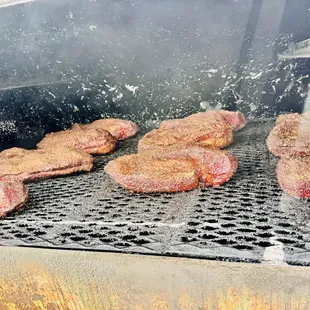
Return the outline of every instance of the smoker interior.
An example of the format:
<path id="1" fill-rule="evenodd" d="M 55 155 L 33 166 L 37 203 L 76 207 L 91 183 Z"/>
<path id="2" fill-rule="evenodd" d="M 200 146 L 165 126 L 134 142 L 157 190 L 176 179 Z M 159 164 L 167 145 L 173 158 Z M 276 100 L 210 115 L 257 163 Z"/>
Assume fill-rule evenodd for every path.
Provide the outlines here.
<path id="1" fill-rule="evenodd" d="M 184 193 L 166 194 L 131 194 L 110 180 L 103 169 L 108 161 L 122 155 L 135 152 L 137 143 L 142 134 L 120 144 L 112 155 L 95 157 L 95 167 L 92 172 L 29 183 L 29 201 L 25 208 L 0 220 L 0 244 L 4 245 L 106 251 L 238 261 L 283 263 L 305 265 L 310 264 L 309 201 L 292 198 L 282 192 L 276 179 L 275 168 L 278 160 L 268 152 L 265 140 L 274 124 L 274 119 L 279 113 L 304 111 L 310 79 L 310 59 L 279 60 L 278 55 L 286 51 L 290 45 L 309 39 L 309 0 L 289 1 L 208 0 L 204 1 L 170 0 L 93 1 L 73 0 L 52 1 L 41 0 L 0 10 L 0 32 L 1 42 L 0 67 L 0 150 L 14 146 L 33 148 L 46 133 L 66 129 L 76 122 L 85 123 L 104 117 L 118 117 L 134 120 L 147 131 L 165 119 L 185 116 L 195 112 L 218 108 L 241 111 L 251 120 L 245 128 L 235 134 L 235 143 L 228 149 L 239 158 L 238 172 L 229 182 L 218 188 L 206 188 Z"/>
<path id="2" fill-rule="evenodd" d="M 29 202 L 25 208 L 0 221 L 0 241 L 2 245 L 13 245 L 37 247 L 77 249 L 124 252 L 158 255 L 191 257 L 235 261 L 247 261 L 254 262 L 271 261 L 292 264 L 310 264 L 309 247 L 309 234 L 307 229 L 309 202 L 291 198 L 280 190 L 275 174 L 276 159 L 267 150 L 265 140 L 275 120 L 258 120 L 249 122 L 246 128 L 236 134 L 234 144 L 228 149 L 239 158 L 239 167 L 237 173 L 229 182 L 218 188 L 207 188 L 175 194 L 160 193 L 156 194 L 131 194 L 110 180 L 103 170 L 105 164 L 110 160 L 119 156 L 135 152 L 139 136 L 120 144 L 118 150 L 112 155 L 95 157 L 95 171 L 70 176 L 40 181 L 28 185 L 30 193 Z"/>

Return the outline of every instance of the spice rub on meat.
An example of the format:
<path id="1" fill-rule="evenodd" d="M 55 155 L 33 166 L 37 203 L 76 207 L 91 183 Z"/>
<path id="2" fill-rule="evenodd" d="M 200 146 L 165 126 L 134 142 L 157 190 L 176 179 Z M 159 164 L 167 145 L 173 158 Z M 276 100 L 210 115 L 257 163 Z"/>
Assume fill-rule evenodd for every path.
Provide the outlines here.
<path id="1" fill-rule="evenodd" d="M 276 170 L 278 182 L 283 191 L 296 198 L 310 198 L 310 113 L 306 112 L 302 114 L 294 113 L 281 115 L 277 118 L 275 126 L 270 133 L 267 139 L 267 144 L 269 151 L 280 158 Z"/>
<path id="2" fill-rule="evenodd" d="M 139 141 L 138 146 L 138 152 L 155 149 L 161 147 L 167 147 L 171 145 L 182 143 L 190 142 L 194 143 L 198 143 L 204 146 L 211 146 L 219 148 L 225 147 L 232 143 L 233 139 L 232 131 L 230 127 L 225 124 L 216 122 L 214 123 L 186 124 L 173 128 L 166 129 L 158 128 L 160 129 L 155 129 L 148 133 Z"/>
<path id="3" fill-rule="evenodd" d="M 160 125 L 158 129 L 155 129 L 148 133 L 139 141 L 138 150 L 141 151 L 150 150 L 159 147 L 164 147 L 175 144 L 187 142 L 199 143 L 204 146 L 210 146 L 218 148 L 224 148 L 233 142 L 233 132 L 242 128 L 246 125 L 246 119 L 242 113 L 220 110 L 215 110 L 213 111 L 203 112 L 194 114 L 182 119 L 178 119 L 163 121 Z"/>
<path id="4" fill-rule="evenodd" d="M 65 147 L 69 147 L 77 149 L 82 150 L 90 154 L 105 154 L 109 153 L 115 149 L 116 143 L 116 139 L 107 131 L 103 129 L 93 128 L 87 128 L 81 127 L 81 128 L 62 131 L 48 134 L 44 137 L 42 141 L 37 144 L 37 147 L 41 149 L 49 149 L 54 148 L 58 146 Z"/>
<path id="5" fill-rule="evenodd" d="M 105 170 L 116 182 L 133 192 L 176 192 L 190 190 L 198 187 L 199 183 L 205 186 L 218 186 L 228 181 L 234 174 L 237 168 L 238 162 L 235 156 L 225 151 L 211 148 L 205 148 L 199 145 L 185 143 L 171 146 L 160 150 L 160 153 L 156 150 L 143 152 L 136 154 L 123 156 L 111 161 L 106 165 Z"/>
<path id="6" fill-rule="evenodd" d="M 15 210 L 19 209 L 25 205 L 28 199 L 28 189 L 24 186 L 23 182 L 13 179 L 6 179 L 0 180 L 0 217 L 4 217 L 9 213 Z"/>
<path id="7" fill-rule="evenodd" d="M 56 148 L 33 150 L 28 150 L 20 148 L 13 148 L 0 152 L 0 179 L 8 177 L 13 177 L 18 180 L 22 181 L 39 179 L 70 174 L 80 171 L 90 171 L 93 166 L 93 160 L 92 156 L 83 151 L 65 147 L 54 147 Z"/>
<path id="8" fill-rule="evenodd" d="M 195 171 L 195 166 L 191 159 L 177 159 L 151 158 L 141 155 L 134 154 L 132 155 L 126 155 L 109 162 L 105 167 L 105 171 L 118 183 L 132 192 L 142 192 L 146 193 L 155 192 L 172 192 L 192 190 L 198 186 L 199 181 Z"/>
<path id="9" fill-rule="evenodd" d="M 278 117 L 277 121 L 275 126 L 270 133 L 267 139 L 267 146 L 270 152 L 279 157 L 289 156 L 300 152 L 304 152 L 310 150 L 310 114 L 306 113 L 302 115 L 300 114 L 294 113 L 292 114 L 282 115 Z"/>
<path id="10" fill-rule="evenodd" d="M 223 110 L 212 110 L 210 111 L 197 113 L 181 119 L 177 119 L 169 120 L 161 122 L 160 127 L 162 129 L 169 129 L 189 124 L 195 125 L 200 124 L 211 123 L 223 123 L 231 127 L 232 130 L 235 131 L 242 129 L 246 125 L 247 121 L 244 115 L 240 112 L 229 111 Z"/>
<path id="11" fill-rule="evenodd" d="M 93 122 L 89 124 L 74 124 L 72 128 L 73 129 L 78 129 L 82 128 L 87 129 L 103 129 L 108 131 L 115 139 L 120 140 L 124 140 L 135 135 L 136 135 L 139 130 L 139 128 L 134 122 L 127 120 L 112 118 L 109 118 L 105 119 L 100 119 Z"/>
<path id="12" fill-rule="evenodd" d="M 296 198 L 310 198 L 310 153 L 303 153 L 295 154 L 285 158 L 281 158 L 278 163 L 276 173 L 277 171 L 277 175 L 278 181 L 282 189 L 290 195 Z"/>

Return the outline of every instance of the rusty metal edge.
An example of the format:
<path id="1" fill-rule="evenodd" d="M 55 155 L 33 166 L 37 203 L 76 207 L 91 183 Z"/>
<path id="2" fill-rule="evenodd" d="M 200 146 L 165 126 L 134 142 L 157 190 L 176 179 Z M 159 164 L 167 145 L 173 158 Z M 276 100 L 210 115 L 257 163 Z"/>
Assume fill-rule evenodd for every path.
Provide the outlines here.
<path id="1" fill-rule="evenodd" d="M 306 267 L 278 266 L 238 263 L 232 263 L 193 259 L 144 256 L 98 252 L 53 250 L 15 247 L 0 247 L 0 310 L 20 309 L 79 310 L 114 309 L 118 310 L 135 309 L 179 309 L 183 310 L 212 309 L 228 310 L 239 309 L 255 310 L 266 309 L 310 309 L 310 268 Z"/>

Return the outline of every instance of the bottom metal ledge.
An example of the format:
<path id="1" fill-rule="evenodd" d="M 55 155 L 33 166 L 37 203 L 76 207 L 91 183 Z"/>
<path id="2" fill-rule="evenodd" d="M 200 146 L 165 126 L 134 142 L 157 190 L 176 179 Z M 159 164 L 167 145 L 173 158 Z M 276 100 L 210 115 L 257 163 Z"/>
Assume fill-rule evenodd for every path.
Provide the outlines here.
<path id="1" fill-rule="evenodd" d="M 0 309 L 20 309 L 24 310 L 33 309 L 65 310 L 130 309 L 180 309 L 184 310 L 199 309 L 239 309 L 253 310 L 266 309 L 310 309 L 310 271 L 309 267 L 276 266 L 225 262 L 191 259 L 133 255 L 99 252 L 53 250 L 29 248 L 2 247 L 0 251 Z"/>

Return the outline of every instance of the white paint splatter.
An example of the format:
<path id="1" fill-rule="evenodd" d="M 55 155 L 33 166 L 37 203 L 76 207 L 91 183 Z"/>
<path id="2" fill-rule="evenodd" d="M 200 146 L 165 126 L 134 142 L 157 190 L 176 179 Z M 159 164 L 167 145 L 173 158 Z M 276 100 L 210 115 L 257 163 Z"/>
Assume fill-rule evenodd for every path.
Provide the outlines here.
<path id="1" fill-rule="evenodd" d="M 98 28 L 96 25 L 90 25 L 89 28 L 92 32 L 93 31 Z"/>
<path id="2" fill-rule="evenodd" d="M 211 104 L 207 101 L 204 101 L 200 102 L 200 108 L 206 110 L 207 110 L 210 105 Z"/>
<path id="3" fill-rule="evenodd" d="M 53 93 L 49 92 L 48 92 L 55 100 L 56 97 Z"/>
<path id="4" fill-rule="evenodd" d="M 131 92 L 132 92 L 132 93 L 134 96 L 137 90 L 138 90 L 139 86 L 135 86 L 127 84 L 125 84 L 126 89 Z"/>

